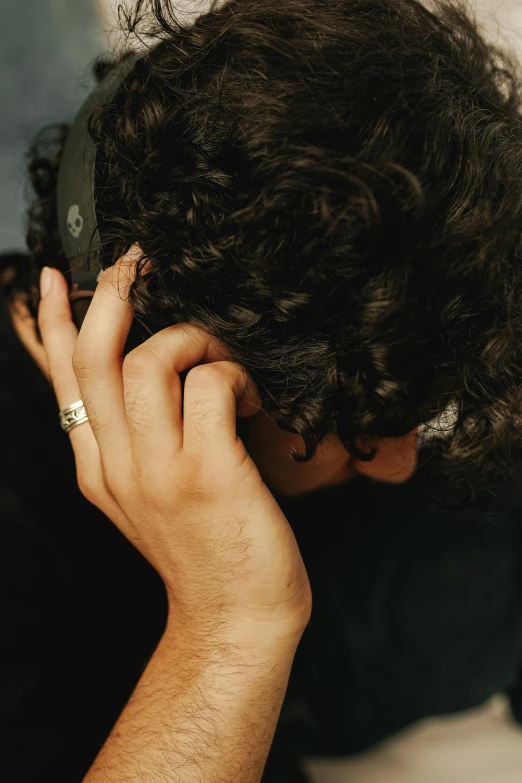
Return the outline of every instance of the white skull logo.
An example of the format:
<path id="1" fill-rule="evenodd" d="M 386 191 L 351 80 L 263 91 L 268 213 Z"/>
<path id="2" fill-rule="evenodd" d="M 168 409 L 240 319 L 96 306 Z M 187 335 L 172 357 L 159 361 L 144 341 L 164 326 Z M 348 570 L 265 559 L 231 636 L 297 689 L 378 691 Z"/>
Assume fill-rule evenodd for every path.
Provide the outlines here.
<path id="1" fill-rule="evenodd" d="M 80 235 L 83 228 L 84 220 L 80 214 L 78 205 L 74 205 L 69 208 L 67 219 L 67 226 L 69 231 L 74 238 L 78 238 Z"/>

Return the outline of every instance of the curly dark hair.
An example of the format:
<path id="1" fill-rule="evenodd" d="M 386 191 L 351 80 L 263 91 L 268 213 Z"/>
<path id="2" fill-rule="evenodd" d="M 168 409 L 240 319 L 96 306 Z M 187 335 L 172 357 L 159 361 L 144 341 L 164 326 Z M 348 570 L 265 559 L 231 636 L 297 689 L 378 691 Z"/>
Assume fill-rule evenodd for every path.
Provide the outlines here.
<path id="1" fill-rule="evenodd" d="M 522 456 L 521 404 L 522 352 L 522 138 L 520 66 L 513 54 L 486 42 L 472 13 L 462 0 L 432 0 L 430 10 L 416 0 L 232 0 L 199 16 L 195 22 L 181 22 L 167 0 L 140 0 L 118 10 L 124 30 L 146 42 L 144 53 L 106 107 L 91 114 L 90 131 L 97 145 L 97 208 L 102 217 L 102 266 L 108 267 L 137 241 L 143 250 L 130 296 L 137 314 L 155 330 L 180 322 L 196 323 L 225 344 L 256 382 L 264 407 L 280 428 L 304 437 L 305 454 L 292 453 L 296 461 L 309 461 L 326 434 L 335 433 L 355 459 L 371 460 L 377 452 L 358 449 L 355 439 L 396 438 L 432 421 L 452 406 L 455 425 L 434 437 L 424 489 L 438 505 L 489 513 L 500 485 Z M 27 239 L 34 267 L 10 287 L 26 290 L 30 307 L 37 307 L 36 279 L 42 264 L 65 267 L 56 224 L 56 169 L 67 126 L 57 126 L 56 133 L 39 138 L 30 152 L 29 169 L 38 197 L 30 208 Z M 462 499 L 443 505 L 436 488 L 465 492 Z M 99 79 L 112 67 L 109 61 L 97 63 Z M 148 259 L 152 271 L 141 274 Z"/>

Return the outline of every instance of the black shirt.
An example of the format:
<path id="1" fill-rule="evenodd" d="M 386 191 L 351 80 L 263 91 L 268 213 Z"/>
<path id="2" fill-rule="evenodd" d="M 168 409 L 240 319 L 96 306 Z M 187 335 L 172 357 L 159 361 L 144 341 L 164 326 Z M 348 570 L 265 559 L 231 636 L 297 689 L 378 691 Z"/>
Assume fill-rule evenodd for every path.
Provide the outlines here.
<path id="1" fill-rule="evenodd" d="M 298 649 L 263 783 L 292 783 L 306 779 L 298 772 L 300 755 L 347 755 L 358 752 L 418 719 L 475 707 L 497 692 L 509 692 L 517 716 L 522 720 L 522 689 L 518 681 L 522 657 L 522 504 L 515 490 L 500 523 L 483 522 L 438 509 L 425 496 L 421 484 L 423 453 L 416 475 L 404 485 L 392 485 L 359 478 L 342 487 L 319 490 L 300 498 L 277 498 L 296 535 L 310 578 L 313 596 L 313 614 Z M 103 514 L 85 500 L 77 488 L 73 455 L 69 440 L 59 427 L 54 393 L 18 339 L 0 295 L 0 771 L 4 783 L 79 783 L 84 777 L 133 690 L 162 633 L 167 609 L 165 590 L 156 572 Z"/>

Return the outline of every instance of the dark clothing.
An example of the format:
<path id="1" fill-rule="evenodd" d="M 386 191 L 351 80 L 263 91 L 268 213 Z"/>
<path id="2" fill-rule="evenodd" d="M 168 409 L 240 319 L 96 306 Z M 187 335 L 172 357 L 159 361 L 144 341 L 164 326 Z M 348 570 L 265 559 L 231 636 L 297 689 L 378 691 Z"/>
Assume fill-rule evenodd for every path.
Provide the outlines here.
<path id="1" fill-rule="evenodd" d="M 316 491 L 301 498 L 277 498 L 296 534 L 310 578 L 313 595 L 313 616 L 300 644 L 263 783 L 302 783 L 298 760 L 301 755 L 345 755 L 358 752 L 419 718 L 466 709 L 486 701 L 494 692 L 510 691 L 515 712 L 522 721 L 522 689 L 518 681 L 522 655 L 522 502 L 514 495 L 500 524 L 458 519 L 450 512 L 440 510 L 425 497 L 421 485 L 422 466 L 406 485 L 383 484 L 360 478 L 341 487 Z M 108 519 L 84 499 L 77 488 L 72 448 L 59 427 L 54 393 L 15 335 L 4 301 L 0 299 L 0 613 L 0 769 L 3 783 L 80 783 L 133 690 L 162 633 L 167 609 L 165 591 L 157 574 Z"/>

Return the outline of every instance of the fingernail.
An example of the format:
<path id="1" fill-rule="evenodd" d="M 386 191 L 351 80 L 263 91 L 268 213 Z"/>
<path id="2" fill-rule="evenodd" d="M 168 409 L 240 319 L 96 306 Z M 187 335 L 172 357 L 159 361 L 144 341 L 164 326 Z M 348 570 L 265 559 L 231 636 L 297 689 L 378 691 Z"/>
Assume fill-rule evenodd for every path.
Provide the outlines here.
<path id="1" fill-rule="evenodd" d="M 41 271 L 40 280 L 40 294 L 42 298 L 46 296 L 49 292 L 51 288 L 53 275 L 51 270 L 48 266 L 44 266 Z"/>

